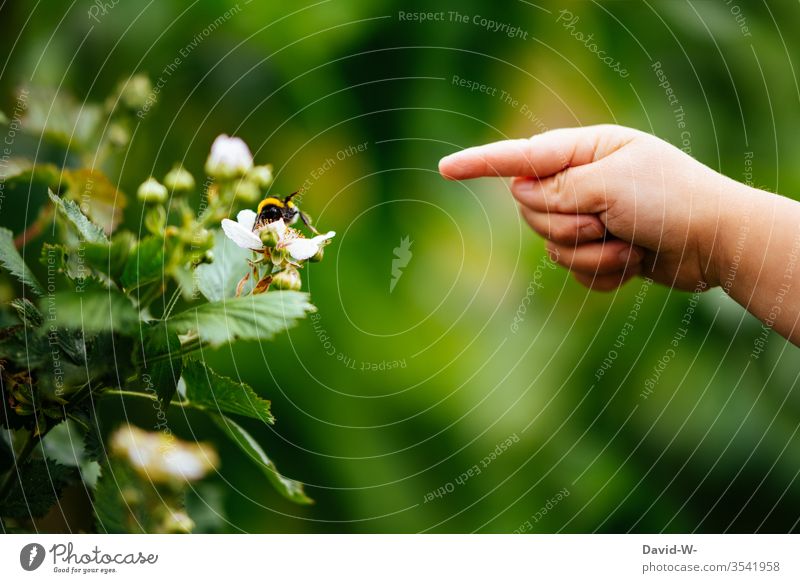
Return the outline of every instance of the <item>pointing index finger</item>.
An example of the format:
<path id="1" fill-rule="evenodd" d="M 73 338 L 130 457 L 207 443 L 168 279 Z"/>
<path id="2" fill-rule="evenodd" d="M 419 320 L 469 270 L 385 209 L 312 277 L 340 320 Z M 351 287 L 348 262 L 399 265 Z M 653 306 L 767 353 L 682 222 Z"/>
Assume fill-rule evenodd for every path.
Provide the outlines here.
<path id="1" fill-rule="evenodd" d="M 603 131 L 603 126 L 589 126 L 591 127 L 562 129 L 545 132 L 528 139 L 506 140 L 469 148 L 445 157 L 439 163 L 439 171 L 445 178 L 457 180 L 488 176 L 520 176 L 542 178 L 555 174 L 570 166 L 586 164 L 592 162 L 597 154 L 599 139 Z"/>
<path id="2" fill-rule="evenodd" d="M 458 180 L 486 176 L 531 176 L 534 165 L 534 154 L 530 139 L 516 139 L 497 142 L 469 148 L 445 157 L 439 163 L 439 171 L 445 178 Z"/>

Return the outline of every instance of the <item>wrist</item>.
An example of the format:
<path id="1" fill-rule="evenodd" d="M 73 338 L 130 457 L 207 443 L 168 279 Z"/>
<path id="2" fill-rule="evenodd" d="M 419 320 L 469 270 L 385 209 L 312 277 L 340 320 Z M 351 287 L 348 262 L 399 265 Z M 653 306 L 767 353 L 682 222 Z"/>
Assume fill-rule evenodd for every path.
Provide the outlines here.
<path id="1" fill-rule="evenodd" d="M 730 179 L 725 179 L 728 183 L 720 197 L 719 212 L 719 226 L 709 261 L 714 285 L 720 286 L 726 294 L 731 295 L 735 285 L 740 269 L 747 269 L 743 264 L 748 248 L 752 251 L 752 239 L 758 232 L 757 217 L 754 211 L 760 207 L 761 199 L 768 194 Z"/>
<path id="2" fill-rule="evenodd" d="M 692 183 L 693 196 L 692 215 L 690 219 L 700 272 L 703 280 L 709 288 L 720 286 L 729 294 L 738 267 L 743 241 L 749 228 L 748 218 L 743 219 L 742 208 L 747 209 L 747 201 L 752 197 L 747 186 L 703 167 Z"/>

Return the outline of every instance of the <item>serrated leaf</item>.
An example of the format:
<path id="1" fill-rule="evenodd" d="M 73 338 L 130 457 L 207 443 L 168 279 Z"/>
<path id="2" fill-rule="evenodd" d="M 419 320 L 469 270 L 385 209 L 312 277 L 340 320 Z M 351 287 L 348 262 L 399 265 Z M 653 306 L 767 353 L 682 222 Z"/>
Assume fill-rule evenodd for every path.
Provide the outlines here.
<path id="1" fill-rule="evenodd" d="M 211 263 L 199 265 L 195 270 L 198 290 L 210 301 L 219 301 L 235 296 L 238 282 L 249 271 L 248 258 L 252 255 L 249 250 L 240 248 L 224 235 L 222 231 L 217 230 L 214 234 L 215 238 L 215 244 L 212 251 L 214 259 Z M 249 289 L 244 289 L 242 293 L 247 293 Z"/>
<path id="2" fill-rule="evenodd" d="M 130 333 L 135 329 L 139 322 L 138 312 L 127 297 L 117 291 L 109 289 L 79 292 L 63 292 L 57 293 L 47 299 L 47 305 L 41 308 L 48 312 L 52 325 L 70 328 L 80 329 L 87 333 L 94 333 L 106 331 L 118 331 L 124 333 Z"/>
<path id="3" fill-rule="evenodd" d="M 177 335 L 174 331 L 167 329 L 163 322 L 149 327 L 145 330 L 143 344 L 137 357 L 140 362 L 139 367 L 142 372 L 149 375 L 149 379 L 159 398 L 166 407 L 175 394 L 182 371 L 182 359 L 180 354 L 181 344 Z"/>
<path id="4" fill-rule="evenodd" d="M 93 433 L 90 426 L 88 432 L 83 423 L 74 416 L 70 416 L 68 420 L 53 427 L 42 440 L 42 448 L 47 458 L 63 465 L 78 468 L 82 479 L 89 487 L 94 487 L 96 480 L 96 473 L 98 465 L 87 444 L 87 436 Z"/>
<path id="5" fill-rule="evenodd" d="M 102 440 L 98 418 L 95 413 L 94 405 L 90 405 L 75 409 L 69 413 L 70 420 L 76 424 L 80 429 L 81 435 L 83 442 L 83 452 L 84 460 L 89 461 L 101 461 L 105 459 L 105 447 Z"/>
<path id="6" fill-rule="evenodd" d="M 15 247 L 13 234 L 10 230 L 0 227 L 0 264 L 10 273 L 37 295 L 43 295 L 43 289 L 23 260 L 21 256 Z"/>
<path id="7" fill-rule="evenodd" d="M 268 340 L 276 334 L 291 327 L 314 308 L 308 301 L 308 295 L 300 292 L 286 291 L 276 291 L 254 296 L 245 296 L 212 303 L 202 304 L 178 314 L 167 321 L 169 327 L 181 335 L 194 330 L 201 340 L 215 346 L 235 340 Z"/>
<path id="8" fill-rule="evenodd" d="M 160 280 L 163 276 L 165 266 L 164 241 L 163 237 L 150 236 L 141 240 L 138 244 L 130 253 L 121 277 L 121 282 L 125 289 L 132 289 L 151 282 Z"/>
<path id="9" fill-rule="evenodd" d="M 78 467 L 84 458 L 84 449 L 83 440 L 77 425 L 72 421 L 66 421 L 56 425 L 45 436 L 42 441 L 42 448 L 47 458 L 65 466 Z"/>
<path id="10" fill-rule="evenodd" d="M 58 499 L 64 486 L 68 483 L 78 478 L 78 471 L 74 468 L 65 466 L 49 460 L 39 459 L 32 459 L 23 464 L 19 469 L 21 480 L 15 476 L 13 485 L 4 500 L 0 502 L 0 515 L 12 518 L 23 518 L 43 516 Z"/>
<path id="11" fill-rule="evenodd" d="M 160 500 L 151 483 L 143 481 L 127 463 L 109 458 L 101 467 L 101 472 L 96 484 L 93 500 L 93 506 L 98 532 L 111 534 L 132 533 L 153 533 L 158 531 L 157 513 L 152 511 L 153 508 L 163 508 L 164 502 Z"/>
<path id="12" fill-rule="evenodd" d="M 194 405 L 209 411 L 237 414 L 261 420 L 266 423 L 274 423 L 274 419 L 270 411 L 270 402 L 259 397 L 249 385 L 218 374 L 200 361 L 192 360 L 187 360 L 183 368 L 182 377 L 186 387 L 186 399 Z"/>
<path id="13" fill-rule="evenodd" d="M 312 504 L 313 500 L 305 494 L 302 483 L 282 476 L 261 446 L 246 430 L 225 416 L 216 414 L 210 414 L 211 418 L 228 437 L 259 466 L 270 482 L 281 495 L 295 503 L 302 504 Z"/>
<path id="14" fill-rule="evenodd" d="M 11 305 L 17 313 L 19 318 L 26 327 L 35 329 L 42 325 L 44 318 L 42 314 L 35 305 L 26 298 L 17 298 L 11 301 Z"/>
<path id="15" fill-rule="evenodd" d="M 51 200 L 58 210 L 62 212 L 79 233 L 83 240 L 92 243 L 108 243 L 108 239 L 103 231 L 103 229 L 91 222 L 89 218 L 82 212 L 80 208 L 74 201 L 61 198 L 49 190 L 49 195 Z"/>
<path id="16" fill-rule="evenodd" d="M 107 275 L 114 281 L 120 280 L 132 251 L 136 246 L 135 236 L 130 231 L 122 231 L 114 235 L 109 243 L 85 243 L 82 250 L 84 260 L 93 268 Z"/>

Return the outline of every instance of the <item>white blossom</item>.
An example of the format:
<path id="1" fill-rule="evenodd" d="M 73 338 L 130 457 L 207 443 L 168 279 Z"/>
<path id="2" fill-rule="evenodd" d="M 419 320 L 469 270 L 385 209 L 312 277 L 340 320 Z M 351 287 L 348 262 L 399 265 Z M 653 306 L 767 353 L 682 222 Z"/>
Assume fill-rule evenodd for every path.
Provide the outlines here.
<path id="1" fill-rule="evenodd" d="M 297 261 L 304 261 L 316 255 L 323 246 L 336 235 L 333 231 L 310 238 L 306 238 L 294 229 L 288 228 L 282 219 L 263 225 L 254 231 L 254 227 L 257 216 L 253 210 L 243 210 L 237 214 L 237 220 L 223 219 L 221 225 L 225 235 L 239 247 L 259 251 L 263 250 L 264 246 L 260 234 L 263 230 L 271 230 L 275 235 L 278 249 L 285 249 L 291 258 Z"/>
<path id="2" fill-rule="evenodd" d="M 246 174 L 253 166 L 253 157 L 247 145 L 240 138 L 223 135 L 217 137 L 213 143 L 205 168 L 208 175 L 217 178 L 228 179 Z"/>
<path id="3" fill-rule="evenodd" d="M 276 221 L 254 231 L 254 227 L 257 216 L 254 211 L 247 209 L 239 212 L 237 216 L 237 221 L 233 221 L 229 219 L 223 219 L 221 223 L 222 228 L 227 237 L 233 241 L 238 247 L 259 251 L 263 249 L 264 245 L 258 233 L 264 228 L 274 229 L 279 239 L 282 237 L 285 231 L 285 225 L 282 220 Z"/>
<path id="4" fill-rule="evenodd" d="M 185 442 L 162 432 L 148 432 L 131 425 L 126 425 L 117 430 L 111 438 L 111 449 L 117 455 L 124 456 L 134 469 L 143 476 L 155 482 L 192 481 L 200 479 L 217 465 L 218 461 L 216 452 L 206 444 Z"/>
<path id="5" fill-rule="evenodd" d="M 299 261 L 306 260 L 316 255 L 319 251 L 329 240 L 335 236 L 334 230 L 327 233 L 318 235 L 310 239 L 302 237 L 288 237 L 278 243 L 278 248 L 285 248 L 292 258 Z"/>

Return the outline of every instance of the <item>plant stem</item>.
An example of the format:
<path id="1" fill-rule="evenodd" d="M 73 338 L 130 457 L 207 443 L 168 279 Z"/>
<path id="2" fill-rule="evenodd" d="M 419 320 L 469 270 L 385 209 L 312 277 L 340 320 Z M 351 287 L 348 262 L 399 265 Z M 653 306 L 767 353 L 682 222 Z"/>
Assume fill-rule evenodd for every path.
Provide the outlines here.
<path id="1" fill-rule="evenodd" d="M 102 392 L 102 396 L 109 395 L 116 395 L 124 397 L 133 397 L 140 398 L 152 401 L 157 401 L 158 397 L 154 394 L 118 389 L 109 389 Z M 198 406 L 189 401 L 177 401 L 173 400 L 168 404 L 184 408 L 189 408 L 199 410 L 203 410 L 203 407 Z"/>
<path id="2" fill-rule="evenodd" d="M 30 241 L 33 240 L 39 236 L 52 218 L 53 214 L 53 206 L 49 203 L 43 207 L 35 221 L 25 229 L 25 231 L 17 236 L 14 240 L 15 248 L 20 249 Z"/>
<path id="3" fill-rule="evenodd" d="M 0 487 L 0 500 L 3 500 L 14 484 L 20 466 L 25 462 L 41 439 L 43 434 L 35 435 L 33 431 L 28 434 L 28 438 L 14 461 L 14 465 L 9 470 Z"/>

